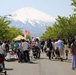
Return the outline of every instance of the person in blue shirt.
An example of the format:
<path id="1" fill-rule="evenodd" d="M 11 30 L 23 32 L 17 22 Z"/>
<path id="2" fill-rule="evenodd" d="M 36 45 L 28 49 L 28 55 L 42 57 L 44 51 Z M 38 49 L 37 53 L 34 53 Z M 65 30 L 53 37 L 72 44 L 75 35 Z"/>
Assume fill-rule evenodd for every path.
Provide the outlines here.
<path id="1" fill-rule="evenodd" d="M 59 37 L 58 42 L 58 46 L 60 54 L 60 58 L 62 62 L 63 61 L 64 51 L 64 43 L 62 39 L 62 38 Z"/>

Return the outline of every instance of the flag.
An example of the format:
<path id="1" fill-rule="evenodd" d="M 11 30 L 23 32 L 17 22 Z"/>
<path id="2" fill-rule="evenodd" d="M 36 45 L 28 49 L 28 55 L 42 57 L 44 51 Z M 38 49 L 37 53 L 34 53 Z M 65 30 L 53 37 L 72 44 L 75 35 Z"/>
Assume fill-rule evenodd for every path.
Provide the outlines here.
<path id="1" fill-rule="evenodd" d="M 25 33 L 26 35 L 30 35 L 30 31 L 26 30 Z"/>

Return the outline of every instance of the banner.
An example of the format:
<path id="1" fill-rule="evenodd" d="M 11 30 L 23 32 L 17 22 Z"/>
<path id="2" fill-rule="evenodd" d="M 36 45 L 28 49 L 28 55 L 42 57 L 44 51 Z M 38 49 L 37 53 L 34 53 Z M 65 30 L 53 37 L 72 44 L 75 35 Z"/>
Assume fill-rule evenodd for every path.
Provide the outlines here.
<path id="1" fill-rule="evenodd" d="M 30 35 L 30 31 L 26 30 L 25 33 L 26 35 Z"/>

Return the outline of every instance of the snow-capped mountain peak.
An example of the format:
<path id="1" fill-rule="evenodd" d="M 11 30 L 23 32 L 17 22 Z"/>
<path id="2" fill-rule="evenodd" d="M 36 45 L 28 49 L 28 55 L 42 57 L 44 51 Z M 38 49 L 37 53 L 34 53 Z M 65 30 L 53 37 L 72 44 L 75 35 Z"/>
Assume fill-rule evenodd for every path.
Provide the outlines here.
<path id="1" fill-rule="evenodd" d="M 28 8 L 24 8 L 17 10 L 17 11 L 12 13 L 13 17 L 12 15 L 12 18 L 17 21 L 18 20 L 24 23 L 25 25 L 26 21 L 27 21 L 33 25 L 34 27 L 34 21 L 38 23 L 43 22 L 54 22 L 55 20 L 55 18 L 51 17 L 48 15 L 40 11 L 30 7 L 26 7 Z"/>
<path id="2" fill-rule="evenodd" d="M 12 26 L 20 28 L 24 31 L 22 32 L 25 32 L 25 30 L 29 30 L 32 36 L 41 36 L 45 31 L 47 26 L 53 26 L 51 25 L 55 22 L 55 18 L 50 16 L 45 13 L 30 7 L 26 7 L 28 8 L 22 8 L 10 14 L 11 15 L 7 17 L 12 20 L 12 24 L 9 26 Z"/>

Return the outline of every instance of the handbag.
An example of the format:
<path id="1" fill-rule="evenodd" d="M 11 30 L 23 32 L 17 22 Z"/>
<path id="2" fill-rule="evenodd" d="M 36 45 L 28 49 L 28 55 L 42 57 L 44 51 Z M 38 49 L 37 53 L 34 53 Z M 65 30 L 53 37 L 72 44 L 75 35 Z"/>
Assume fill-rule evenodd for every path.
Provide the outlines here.
<path id="1" fill-rule="evenodd" d="M 49 51 L 50 49 L 51 48 L 47 48 L 46 51 Z"/>

